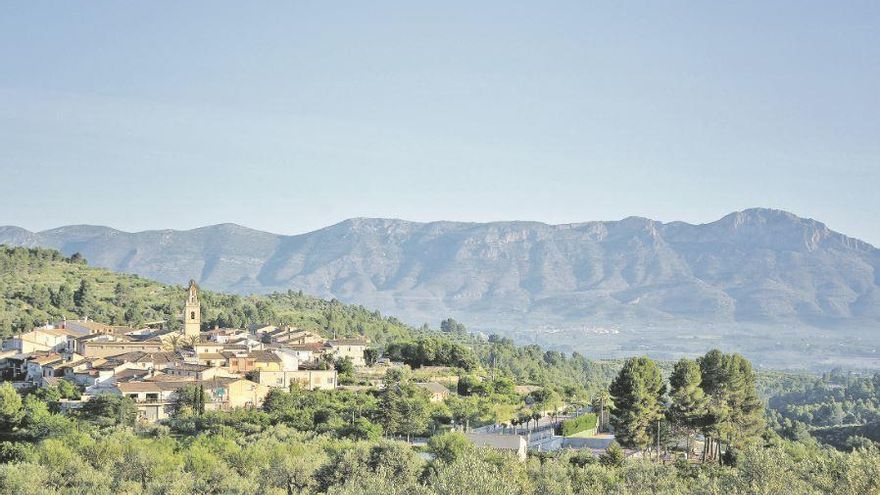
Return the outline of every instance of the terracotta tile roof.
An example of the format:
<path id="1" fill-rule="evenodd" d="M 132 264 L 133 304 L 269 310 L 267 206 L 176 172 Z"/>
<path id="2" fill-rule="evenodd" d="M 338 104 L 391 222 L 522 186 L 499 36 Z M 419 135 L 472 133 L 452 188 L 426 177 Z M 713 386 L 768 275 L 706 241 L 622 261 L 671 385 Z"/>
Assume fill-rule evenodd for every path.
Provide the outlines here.
<path id="1" fill-rule="evenodd" d="M 227 344 L 223 345 L 223 350 L 248 350 L 248 349 L 247 345 L 237 344 Z"/>
<path id="2" fill-rule="evenodd" d="M 88 364 L 88 360 L 83 359 L 79 359 L 81 360 L 67 362 L 57 367 L 57 369 L 61 369 L 72 368 L 82 365 Z"/>
<path id="3" fill-rule="evenodd" d="M 149 370 L 135 369 L 126 369 L 118 372 L 114 374 L 114 377 L 118 383 L 135 379 L 139 379 L 150 374 Z"/>
<path id="4" fill-rule="evenodd" d="M 271 351 L 263 350 L 254 350 L 249 353 L 249 357 L 253 358 L 257 361 L 262 362 L 270 362 L 279 363 L 281 362 L 281 358 Z"/>
<path id="5" fill-rule="evenodd" d="M 123 326 L 114 326 L 113 325 L 112 330 L 115 335 L 126 335 L 126 334 L 138 331 L 139 330 L 131 327 Z"/>
<path id="6" fill-rule="evenodd" d="M 64 358 L 58 353 L 54 353 L 50 354 L 44 355 L 30 358 L 29 361 L 41 365 L 45 365 L 57 362 L 63 361 Z"/>
<path id="7" fill-rule="evenodd" d="M 107 361 L 97 365 L 93 365 L 91 369 L 98 370 L 114 370 L 123 364 L 122 362 L 114 360 L 107 360 Z"/>
<path id="8" fill-rule="evenodd" d="M 308 344 L 286 345 L 282 347 L 296 351 L 303 351 L 322 352 L 325 347 L 323 343 L 306 343 Z"/>
<path id="9" fill-rule="evenodd" d="M 210 366 L 192 363 L 176 363 L 168 368 L 179 370 L 200 372 L 205 371 L 213 367 Z"/>
<path id="10" fill-rule="evenodd" d="M 203 360 L 212 360 L 225 359 L 225 356 L 221 353 L 202 353 L 198 354 L 198 359 Z"/>

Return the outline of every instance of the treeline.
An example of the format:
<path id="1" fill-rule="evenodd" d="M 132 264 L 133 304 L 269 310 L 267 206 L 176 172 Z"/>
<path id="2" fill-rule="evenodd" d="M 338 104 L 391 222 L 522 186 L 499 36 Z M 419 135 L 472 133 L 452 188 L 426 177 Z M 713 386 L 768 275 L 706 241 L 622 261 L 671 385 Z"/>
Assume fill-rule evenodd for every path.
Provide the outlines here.
<path id="1" fill-rule="evenodd" d="M 679 439 L 685 439 L 685 452 L 690 452 L 691 440 L 698 432 L 704 436 L 702 458 L 736 463 L 736 451 L 760 441 L 764 430 L 763 407 L 756 390 L 756 377 L 749 361 L 737 354 L 725 354 L 717 350 L 713 350 L 696 360 L 682 359 L 675 364 L 667 386 L 656 363 L 647 357 L 629 358 L 609 388 L 612 409 L 610 422 L 614 429 L 616 440 L 625 446 L 636 448 L 644 452 L 653 446 L 656 456 L 678 444 Z"/>
<path id="2" fill-rule="evenodd" d="M 575 351 L 569 355 L 558 351 L 543 349 L 536 345 L 518 346 L 509 338 L 493 334 L 486 340 L 473 339 L 470 344 L 477 354 L 483 367 L 500 375 L 511 377 L 517 384 L 528 384 L 556 390 L 561 394 L 595 396 L 607 387 L 622 365 L 622 360 L 613 360 L 603 361 L 588 359 Z"/>
<path id="3" fill-rule="evenodd" d="M 880 421 L 880 372 L 869 375 L 859 375 L 838 370 L 834 370 L 810 381 L 798 384 L 797 388 L 781 390 L 769 400 L 769 407 L 776 411 L 782 418 L 801 422 L 811 427 L 817 427 L 860 424 Z"/>
<path id="4" fill-rule="evenodd" d="M 385 348 L 384 355 L 393 361 L 401 361 L 415 368 L 426 366 L 446 366 L 460 368 L 467 371 L 475 369 L 478 364 L 477 358 L 471 349 L 459 343 L 443 338 L 424 336 L 416 339 L 399 341 L 388 344 Z"/>

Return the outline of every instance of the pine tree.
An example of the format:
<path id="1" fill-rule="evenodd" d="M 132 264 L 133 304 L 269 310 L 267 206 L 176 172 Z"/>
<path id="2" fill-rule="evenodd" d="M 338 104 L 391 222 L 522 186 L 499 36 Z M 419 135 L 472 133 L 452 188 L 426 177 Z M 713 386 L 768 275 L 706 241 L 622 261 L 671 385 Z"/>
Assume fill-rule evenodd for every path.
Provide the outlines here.
<path id="1" fill-rule="evenodd" d="M 69 285 L 65 283 L 60 286 L 57 291 L 52 292 L 52 304 L 56 307 L 62 310 L 69 310 L 73 305 L 74 298 L 73 297 L 73 291 Z"/>
<path id="2" fill-rule="evenodd" d="M 73 300 L 76 307 L 81 310 L 87 309 L 93 302 L 94 298 L 92 287 L 88 280 L 84 278 L 81 281 L 78 289 L 73 293 Z"/>
<path id="3" fill-rule="evenodd" d="M 706 421 L 708 401 L 704 392 L 701 387 L 702 376 L 698 362 L 686 359 L 680 359 L 674 366 L 670 381 L 670 403 L 667 412 L 667 417 L 674 428 L 686 436 L 686 452 L 690 453 L 690 438 L 703 427 Z"/>
<path id="4" fill-rule="evenodd" d="M 610 467 L 618 467 L 622 466 L 625 460 L 625 454 L 623 450 L 616 441 L 612 441 L 608 446 L 605 451 L 600 457 L 600 463 L 605 466 Z"/>
<path id="5" fill-rule="evenodd" d="M 708 399 L 708 408 L 707 420 L 703 427 L 703 432 L 707 436 L 704 454 L 713 459 L 719 459 L 723 441 L 729 446 L 740 447 L 756 439 L 764 429 L 763 405 L 757 395 L 755 374 L 749 361 L 738 354 L 727 355 L 717 350 L 712 350 L 698 360 L 702 377 L 701 386 Z"/>
<path id="6" fill-rule="evenodd" d="M 647 357 L 634 357 L 628 359 L 609 388 L 615 407 L 611 417 L 611 424 L 614 428 L 616 439 L 623 445 L 636 447 L 645 451 L 652 443 L 657 427 L 657 421 L 662 420 L 664 410 L 663 399 L 666 387 L 656 363 Z"/>

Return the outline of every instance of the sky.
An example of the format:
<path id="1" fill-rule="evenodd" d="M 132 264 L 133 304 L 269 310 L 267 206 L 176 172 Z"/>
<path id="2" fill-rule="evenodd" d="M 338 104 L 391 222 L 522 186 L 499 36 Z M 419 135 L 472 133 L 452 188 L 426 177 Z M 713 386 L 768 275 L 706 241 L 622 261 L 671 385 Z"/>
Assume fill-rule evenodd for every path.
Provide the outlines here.
<path id="1" fill-rule="evenodd" d="M 351 217 L 392 217 L 418 221 L 532 220 L 555 223 L 618 219 L 634 215 L 668 221 L 711 222 L 730 212 L 752 207 L 776 207 L 825 222 L 833 229 L 880 245 L 880 2 L 748 2 L 507 2 L 10 2 L 0 15 L 0 224 L 39 230 L 70 224 L 100 224 L 130 231 L 164 228 L 185 229 L 228 221 L 285 235 L 311 231 Z"/>

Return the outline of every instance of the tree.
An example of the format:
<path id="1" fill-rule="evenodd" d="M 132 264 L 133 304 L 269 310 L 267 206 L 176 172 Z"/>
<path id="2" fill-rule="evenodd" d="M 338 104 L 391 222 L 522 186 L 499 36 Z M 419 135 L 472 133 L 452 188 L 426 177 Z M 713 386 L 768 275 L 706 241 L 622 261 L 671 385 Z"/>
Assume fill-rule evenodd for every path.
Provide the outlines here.
<path id="1" fill-rule="evenodd" d="M 463 434 L 456 432 L 448 432 L 443 434 L 432 436 L 428 441 L 427 448 L 435 457 L 439 461 L 447 463 L 451 463 L 462 456 L 462 454 L 472 449 L 473 445 L 469 439 Z"/>
<path id="2" fill-rule="evenodd" d="M 23 423 L 28 434 L 33 440 L 37 440 L 55 436 L 62 436 L 71 432 L 75 429 L 76 425 L 70 418 L 64 415 L 52 413 L 49 409 L 46 403 L 37 398 L 35 395 L 30 395 L 25 398 L 23 405 L 24 417 Z"/>
<path id="3" fill-rule="evenodd" d="M 430 412 L 430 404 L 426 392 L 412 383 L 410 375 L 399 369 L 393 369 L 388 371 L 384 380 L 385 387 L 381 394 L 379 404 L 380 418 L 386 433 L 404 435 L 409 439 L 411 435 L 423 432 L 427 429 Z"/>
<path id="4" fill-rule="evenodd" d="M 670 379 L 670 403 L 667 412 L 667 417 L 672 425 L 686 436 L 686 452 L 690 455 L 690 439 L 704 426 L 706 419 L 708 402 L 704 392 L 700 387 L 702 379 L 699 364 L 693 360 L 681 359 L 674 366 Z"/>
<path id="5" fill-rule="evenodd" d="M 118 306 L 123 306 L 127 305 L 130 301 L 130 294 L 127 286 L 121 282 L 117 282 L 116 286 L 114 288 L 114 304 Z"/>
<path id="6" fill-rule="evenodd" d="M 474 375 L 464 375 L 459 377 L 457 384 L 457 393 L 462 396 L 481 395 L 485 394 L 485 387 L 478 377 Z"/>
<path id="7" fill-rule="evenodd" d="M 204 414 L 207 397 L 203 384 L 191 384 L 182 388 L 177 392 L 174 409 L 174 414 L 183 414 L 186 412 L 190 412 L 196 415 L 200 416 Z"/>
<path id="8" fill-rule="evenodd" d="M 465 428 L 469 427 L 470 423 L 478 419 L 482 411 L 480 404 L 480 399 L 476 397 L 464 397 L 457 395 L 451 395 L 446 401 L 446 406 L 448 407 L 451 418 L 457 424 Z"/>
<path id="9" fill-rule="evenodd" d="M 348 356 L 343 357 L 335 359 L 334 364 L 335 369 L 340 375 L 344 375 L 348 377 L 354 376 L 355 368 L 352 359 Z"/>
<path id="10" fill-rule="evenodd" d="M 78 412 L 79 416 L 100 426 L 112 426 L 117 425 L 134 426 L 137 416 L 137 407 L 133 400 L 129 398 L 107 393 L 100 394 L 85 402 Z"/>
<path id="11" fill-rule="evenodd" d="M 311 489 L 316 483 L 315 474 L 321 459 L 312 455 L 308 455 L 300 449 L 285 448 L 284 444 L 280 444 L 270 450 L 270 457 L 263 472 L 264 483 L 269 486 L 280 488 L 288 495 L 293 495 L 303 493 L 312 493 Z"/>
<path id="12" fill-rule="evenodd" d="M 365 362 L 367 366 L 372 366 L 378 361 L 379 357 L 379 353 L 378 349 L 372 348 L 365 349 L 363 354 Z"/>
<path id="13" fill-rule="evenodd" d="M 23 416 L 22 404 L 22 400 L 19 394 L 9 382 L 2 382 L 0 385 L 0 434 L 9 432 L 19 424 Z"/>
<path id="14" fill-rule="evenodd" d="M 379 439 L 382 434 L 382 427 L 374 423 L 363 417 L 359 417 L 340 431 L 341 436 L 357 440 L 373 441 Z"/>
<path id="15" fill-rule="evenodd" d="M 87 265 L 87 261 L 85 257 L 80 253 L 79 252 L 75 252 L 70 256 L 69 261 L 71 264 Z"/>
<path id="16" fill-rule="evenodd" d="M 758 438 L 764 427 L 763 416 L 763 405 L 758 396 L 755 385 L 756 377 L 749 361 L 738 354 L 725 354 L 716 349 L 710 351 L 698 360 L 702 377 L 701 387 L 708 398 L 707 420 L 703 428 L 704 434 L 708 437 L 705 443 L 704 456 L 721 461 L 722 442 L 726 441 L 729 446 L 742 447 Z"/>
<path id="17" fill-rule="evenodd" d="M 467 330 L 465 326 L 452 318 L 448 318 L 441 321 L 440 327 L 441 331 L 446 333 L 461 334 L 467 334 Z"/>
<path id="18" fill-rule="evenodd" d="M 30 294 L 31 305 L 35 308 L 42 310 L 48 309 L 52 301 L 51 294 L 48 288 L 43 285 L 34 285 L 31 289 L 31 296 Z"/>
<path id="19" fill-rule="evenodd" d="M 147 492 L 149 486 L 156 482 L 167 486 L 170 475 L 178 469 L 179 463 L 178 455 L 173 451 L 173 446 L 171 442 L 159 440 L 137 441 L 130 440 L 123 443 L 121 454 L 115 461 L 115 476 L 119 482 L 133 482 L 140 486 L 141 492 Z"/>
<path id="20" fill-rule="evenodd" d="M 70 310 L 74 303 L 73 291 L 67 283 L 60 285 L 57 291 L 52 292 L 52 304 L 56 307 L 62 310 Z"/>
<path id="21" fill-rule="evenodd" d="M 65 379 L 59 381 L 57 385 L 57 389 L 61 398 L 66 399 L 71 399 L 76 400 L 80 399 L 82 393 L 79 387 L 73 382 Z"/>
<path id="22" fill-rule="evenodd" d="M 561 399 L 555 391 L 549 388 L 541 388 L 530 393 L 529 398 L 533 400 L 535 405 L 541 412 L 546 411 L 551 411 L 555 412 L 561 404 Z"/>
<path id="23" fill-rule="evenodd" d="M 651 445 L 658 421 L 663 418 L 663 397 L 666 388 L 659 369 L 654 361 L 646 357 L 634 357 L 627 360 L 617 376 L 612 382 L 609 391 L 616 407 L 611 416 L 611 423 L 614 428 L 617 440 L 624 445 L 637 447 L 644 451 Z"/>
<path id="24" fill-rule="evenodd" d="M 73 293 L 73 300 L 76 307 L 81 310 L 87 309 L 91 305 L 94 303 L 94 296 L 91 284 L 87 279 L 83 278 L 80 283 L 79 288 Z"/>
<path id="25" fill-rule="evenodd" d="M 625 458 L 625 454 L 619 443 L 613 440 L 608 446 L 603 454 L 600 455 L 600 463 L 605 466 L 610 467 L 619 467 L 623 465 Z"/>

